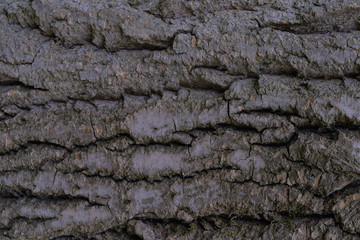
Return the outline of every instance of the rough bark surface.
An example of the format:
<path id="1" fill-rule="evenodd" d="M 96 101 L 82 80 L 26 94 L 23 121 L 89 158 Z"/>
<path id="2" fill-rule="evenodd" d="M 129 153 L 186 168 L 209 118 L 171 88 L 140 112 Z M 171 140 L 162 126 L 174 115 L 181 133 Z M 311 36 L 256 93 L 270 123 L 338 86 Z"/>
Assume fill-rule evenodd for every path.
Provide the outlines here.
<path id="1" fill-rule="evenodd" d="M 356 0 L 188 0 L 67 0 L 0 0 L 0 239 L 146 239 L 360 239 L 360 2 Z"/>

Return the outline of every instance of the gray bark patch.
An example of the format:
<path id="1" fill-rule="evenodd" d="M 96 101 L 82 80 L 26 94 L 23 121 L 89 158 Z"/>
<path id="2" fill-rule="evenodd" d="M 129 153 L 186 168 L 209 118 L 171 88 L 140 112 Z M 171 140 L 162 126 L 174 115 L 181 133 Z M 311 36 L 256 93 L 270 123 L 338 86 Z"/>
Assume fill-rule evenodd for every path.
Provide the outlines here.
<path id="1" fill-rule="evenodd" d="M 0 239 L 145 239 L 360 239 L 360 3 L 356 0 L 341 1 L 317 0 L 300 1 L 288 0 L 262 1 L 194 0 L 113 0 L 107 1 L 3 0 L 0 4 Z"/>

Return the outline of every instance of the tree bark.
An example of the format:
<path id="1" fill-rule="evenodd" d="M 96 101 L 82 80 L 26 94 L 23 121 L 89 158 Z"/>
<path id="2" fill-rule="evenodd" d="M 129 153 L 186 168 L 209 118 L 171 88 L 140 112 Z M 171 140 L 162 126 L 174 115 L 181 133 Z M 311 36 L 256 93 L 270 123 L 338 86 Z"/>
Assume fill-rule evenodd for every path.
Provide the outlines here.
<path id="1" fill-rule="evenodd" d="M 108 0 L 67 1 L 45 0 L 1 0 L 0 5 L 0 239 L 310 239 L 360 239 L 360 33 L 359 28 L 360 4 L 358 0 L 339 1 L 251 0 Z"/>

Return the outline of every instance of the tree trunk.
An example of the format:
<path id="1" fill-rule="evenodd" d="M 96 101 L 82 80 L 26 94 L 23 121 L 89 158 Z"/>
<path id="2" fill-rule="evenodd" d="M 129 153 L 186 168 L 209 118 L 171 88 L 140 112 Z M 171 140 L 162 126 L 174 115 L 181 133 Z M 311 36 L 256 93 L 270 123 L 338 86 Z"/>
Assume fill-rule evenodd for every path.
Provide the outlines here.
<path id="1" fill-rule="evenodd" d="M 2 0 L 0 4 L 0 239 L 259 239 L 360 239 L 360 19 L 360 2 L 356 0 L 341 1 L 323 0 L 296 1 L 292 0 L 258 1 L 250 0 L 108 0 L 67 1 L 45 0 Z"/>

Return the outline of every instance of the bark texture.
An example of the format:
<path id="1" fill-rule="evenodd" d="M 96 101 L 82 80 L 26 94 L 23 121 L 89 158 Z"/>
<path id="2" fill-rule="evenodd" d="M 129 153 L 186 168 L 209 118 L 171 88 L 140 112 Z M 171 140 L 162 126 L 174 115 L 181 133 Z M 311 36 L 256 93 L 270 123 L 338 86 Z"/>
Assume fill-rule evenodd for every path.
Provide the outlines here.
<path id="1" fill-rule="evenodd" d="M 125 0 L 65 0 L 0 0 L 0 239 L 146 239 L 360 239 L 360 2 L 356 0 Z"/>

